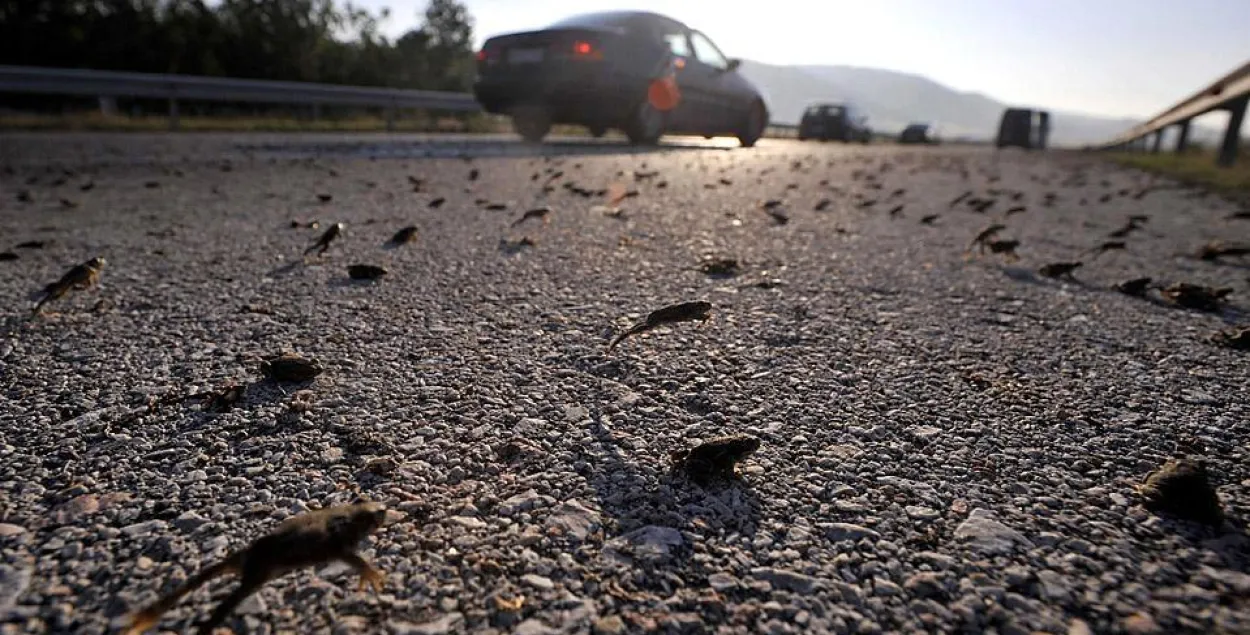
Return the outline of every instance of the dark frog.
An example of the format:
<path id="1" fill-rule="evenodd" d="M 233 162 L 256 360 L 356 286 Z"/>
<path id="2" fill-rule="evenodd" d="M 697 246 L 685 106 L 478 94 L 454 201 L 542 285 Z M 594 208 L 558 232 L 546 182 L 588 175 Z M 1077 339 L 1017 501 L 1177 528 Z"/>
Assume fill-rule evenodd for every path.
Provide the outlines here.
<path id="1" fill-rule="evenodd" d="M 736 465 L 759 449 L 761 442 L 758 438 L 747 435 L 730 435 L 709 440 L 691 449 L 672 452 L 670 456 L 674 463 L 674 468 L 685 472 L 690 479 L 701 486 L 709 483 L 715 479 L 731 480 L 737 477 Z"/>
<path id="2" fill-rule="evenodd" d="M 383 267 L 375 265 L 363 264 L 355 264 L 348 267 L 348 273 L 350 278 L 356 280 L 375 280 L 387 274 L 387 270 Z"/>
<path id="3" fill-rule="evenodd" d="M 315 360 L 303 357 L 294 353 L 285 353 L 262 360 L 260 371 L 266 378 L 279 382 L 302 382 L 311 380 L 323 372 L 322 366 Z"/>
<path id="4" fill-rule="evenodd" d="M 1200 461 L 1182 458 L 1167 460 L 1163 466 L 1147 475 L 1143 483 L 1136 488 L 1143 501 L 1143 506 L 1152 511 L 1215 526 L 1222 524 L 1224 516 L 1218 496 L 1205 465 Z"/>

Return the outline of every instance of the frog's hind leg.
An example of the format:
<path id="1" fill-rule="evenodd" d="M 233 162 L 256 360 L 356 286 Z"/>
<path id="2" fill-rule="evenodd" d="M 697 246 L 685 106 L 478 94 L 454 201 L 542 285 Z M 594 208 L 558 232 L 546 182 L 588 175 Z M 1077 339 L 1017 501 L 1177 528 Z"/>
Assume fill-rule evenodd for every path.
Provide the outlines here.
<path id="1" fill-rule="evenodd" d="M 198 629 L 198 635 L 212 635 L 213 630 L 218 626 L 245 600 L 261 588 L 267 580 L 267 576 L 252 574 L 242 578 L 239 586 L 216 607 L 210 617 L 202 623 Z"/>

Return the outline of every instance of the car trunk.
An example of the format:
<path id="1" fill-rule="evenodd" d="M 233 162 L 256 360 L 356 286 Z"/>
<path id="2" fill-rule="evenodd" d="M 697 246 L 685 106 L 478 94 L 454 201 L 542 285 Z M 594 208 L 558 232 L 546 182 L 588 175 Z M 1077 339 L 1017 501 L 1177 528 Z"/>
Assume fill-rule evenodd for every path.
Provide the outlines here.
<path id="1" fill-rule="evenodd" d="M 507 76 L 514 79 L 541 74 L 547 75 L 554 71 L 568 72 L 579 75 L 603 68 L 619 47 L 620 36 L 613 31 L 581 28 L 577 29 L 554 29 L 510 34 L 487 39 L 478 55 L 478 70 L 481 75 Z"/>

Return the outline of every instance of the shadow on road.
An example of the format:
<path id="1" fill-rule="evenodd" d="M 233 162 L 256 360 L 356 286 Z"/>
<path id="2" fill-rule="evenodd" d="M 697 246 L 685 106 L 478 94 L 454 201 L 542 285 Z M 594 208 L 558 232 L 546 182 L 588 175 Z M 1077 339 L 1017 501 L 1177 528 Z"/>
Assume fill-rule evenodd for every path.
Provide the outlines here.
<path id="1" fill-rule="evenodd" d="M 1093 285 L 1078 279 L 1053 280 L 1038 275 L 1035 270 L 1023 267 L 1002 265 L 997 267 L 1005 276 L 1015 281 L 1023 283 L 1044 286 L 1059 284 L 1067 285 L 1072 288 L 1078 288 L 1084 291 L 1111 294 L 1120 294 L 1113 288 Z M 1216 311 L 1204 311 L 1182 307 L 1155 296 L 1143 296 L 1140 300 L 1165 309 L 1203 313 L 1217 316 L 1228 325 L 1235 326 L 1241 324 L 1247 316 L 1247 311 L 1237 306 L 1230 304 L 1223 305 Z"/>
<path id="2" fill-rule="evenodd" d="M 690 533 L 700 540 L 712 536 L 734 534 L 752 538 L 758 530 L 761 512 L 761 502 L 749 479 L 710 483 L 705 487 L 694 484 L 682 472 L 673 470 L 667 454 L 678 447 L 654 447 L 664 441 L 649 435 L 647 431 L 621 425 L 592 405 L 583 424 L 587 426 L 594 443 L 586 448 L 588 462 L 593 466 L 587 480 L 593 488 L 603 513 L 614 521 L 615 530 L 609 532 L 611 536 L 619 536 L 649 526 L 669 527 Z M 621 360 L 605 363 L 595 355 L 575 362 L 583 371 L 617 385 L 629 395 L 628 377 L 633 375 L 629 363 Z M 605 387 L 598 398 L 619 402 L 623 395 Z M 641 452 L 645 445 L 651 452 Z"/>
<path id="3" fill-rule="evenodd" d="M 667 465 L 646 465 L 629 452 L 630 448 L 647 440 L 646 435 L 636 435 L 604 425 L 603 419 L 597 419 L 589 424 L 598 449 L 593 452 L 597 466 L 591 481 L 603 510 L 616 521 L 620 533 L 626 533 L 648 525 L 671 527 L 678 529 L 738 533 L 753 535 L 758 525 L 760 502 L 747 481 L 742 480 L 698 486 Z"/>
<path id="4" fill-rule="evenodd" d="M 655 146 L 634 146 L 623 140 L 600 140 L 574 137 L 550 139 L 540 144 L 525 143 L 509 135 L 430 135 L 417 138 L 366 140 L 356 139 L 301 141 L 274 143 L 240 144 L 236 146 L 238 150 L 288 157 L 315 157 L 334 156 L 383 159 L 521 157 L 594 155 L 632 155 L 682 151 L 727 151 L 737 148 L 736 140 L 725 138 L 706 140 L 700 138 L 678 137 L 667 138 Z"/>

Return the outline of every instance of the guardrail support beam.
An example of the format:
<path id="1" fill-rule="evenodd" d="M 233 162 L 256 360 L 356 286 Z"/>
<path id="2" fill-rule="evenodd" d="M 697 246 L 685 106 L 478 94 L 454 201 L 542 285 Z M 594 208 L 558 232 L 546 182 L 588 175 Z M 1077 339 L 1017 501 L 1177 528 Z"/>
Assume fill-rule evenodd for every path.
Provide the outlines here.
<path id="1" fill-rule="evenodd" d="M 169 111 L 169 127 L 171 131 L 177 131 L 180 126 L 180 118 L 178 101 L 173 98 L 168 99 Z"/>
<path id="2" fill-rule="evenodd" d="M 98 99 L 101 115 L 105 117 L 111 117 L 117 115 L 117 102 L 115 97 L 107 96 L 98 97 Z"/>
<path id="3" fill-rule="evenodd" d="M 1178 124 L 1178 135 L 1175 148 L 1176 153 L 1183 153 L 1187 148 L 1190 130 L 1191 120 L 1186 119 Z"/>
<path id="4" fill-rule="evenodd" d="M 1230 113 L 1228 124 L 1217 160 L 1217 164 L 1222 167 L 1230 167 L 1236 162 L 1241 129 L 1250 96 L 1244 96 L 1231 102 L 1227 107 Z"/>

